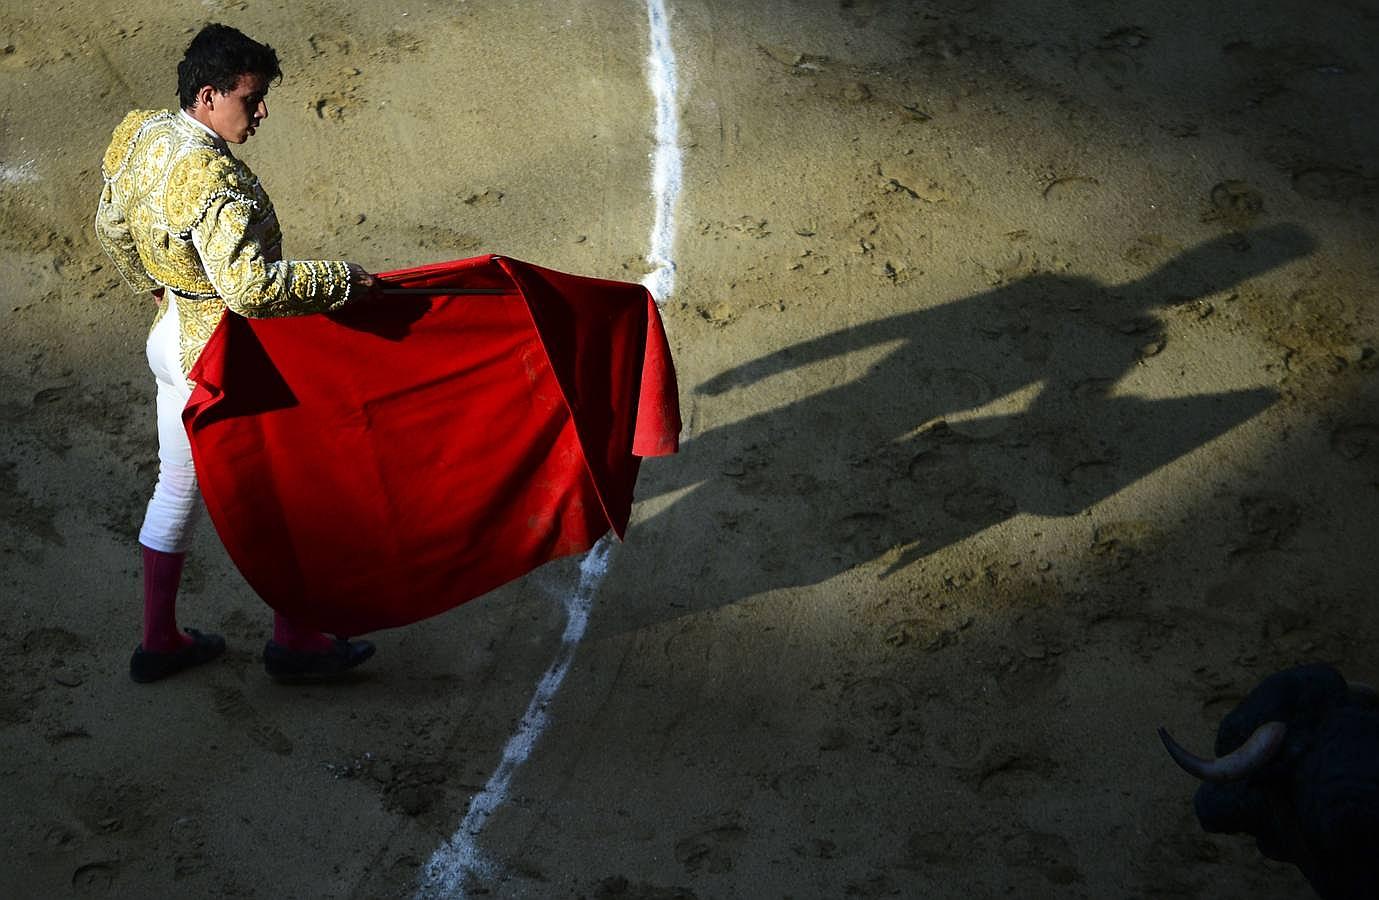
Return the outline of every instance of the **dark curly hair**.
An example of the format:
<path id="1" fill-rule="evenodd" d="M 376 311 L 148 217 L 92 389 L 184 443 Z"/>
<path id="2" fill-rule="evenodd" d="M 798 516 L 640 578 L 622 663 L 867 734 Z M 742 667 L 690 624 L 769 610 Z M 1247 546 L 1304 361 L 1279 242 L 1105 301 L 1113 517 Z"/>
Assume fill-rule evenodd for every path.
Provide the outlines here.
<path id="1" fill-rule="evenodd" d="M 271 46 L 257 42 L 235 28 L 213 22 L 206 26 L 193 38 L 177 68 L 179 101 L 183 109 L 189 109 L 196 104 L 196 95 L 202 86 L 210 84 L 218 93 L 228 93 L 234 90 L 241 74 L 257 74 L 269 80 L 280 79 L 282 75 L 277 55 Z"/>

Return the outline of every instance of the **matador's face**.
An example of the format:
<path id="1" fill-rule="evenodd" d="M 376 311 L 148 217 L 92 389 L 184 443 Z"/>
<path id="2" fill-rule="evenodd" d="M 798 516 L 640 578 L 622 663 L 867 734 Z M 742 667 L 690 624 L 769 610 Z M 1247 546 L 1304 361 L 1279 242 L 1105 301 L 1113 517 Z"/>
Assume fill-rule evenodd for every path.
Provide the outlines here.
<path id="1" fill-rule="evenodd" d="M 261 121 L 267 117 L 266 95 L 268 88 L 268 79 L 259 74 L 248 73 L 240 75 L 233 90 L 223 94 L 213 90 L 203 93 L 207 123 L 221 138 L 230 143 L 242 144 L 254 134 Z"/>

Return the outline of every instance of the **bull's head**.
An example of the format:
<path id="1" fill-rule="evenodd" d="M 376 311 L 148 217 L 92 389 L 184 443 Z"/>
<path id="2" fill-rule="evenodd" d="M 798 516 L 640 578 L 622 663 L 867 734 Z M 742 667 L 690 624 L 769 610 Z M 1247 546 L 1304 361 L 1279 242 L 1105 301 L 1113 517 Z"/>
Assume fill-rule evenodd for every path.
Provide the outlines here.
<path id="1" fill-rule="evenodd" d="M 1179 766 L 1199 780 L 1215 783 L 1238 781 L 1264 771 L 1284 748 L 1289 729 L 1313 729 L 1335 707 L 1349 704 L 1379 706 L 1379 692 L 1365 684 L 1347 682 L 1334 668 L 1324 665 L 1305 665 L 1268 676 L 1224 719 L 1218 731 L 1215 747 L 1217 758 L 1207 759 L 1188 752 L 1162 727 L 1157 730 L 1166 749 Z"/>
<path id="2" fill-rule="evenodd" d="M 1322 887 L 1331 880 L 1334 835 L 1339 821 L 1351 821 L 1355 804 L 1371 804 L 1367 797 L 1375 790 L 1372 742 L 1374 716 L 1379 715 L 1379 693 L 1365 685 L 1347 683 L 1338 671 L 1327 665 L 1304 665 L 1264 678 L 1222 721 L 1216 737 L 1215 758 L 1203 758 L 1185 750 L 1161 727 L 1158 732 L 1169 754 L 1180 767 L 1203 782 L 1194 796 L 1195 812 L 1205 831 L 1219 833 L 1248 833 L 1256 837 L 1260 851 L 1271 858 L 1296 863 L 1323 896 L 1343 896 Z"/>

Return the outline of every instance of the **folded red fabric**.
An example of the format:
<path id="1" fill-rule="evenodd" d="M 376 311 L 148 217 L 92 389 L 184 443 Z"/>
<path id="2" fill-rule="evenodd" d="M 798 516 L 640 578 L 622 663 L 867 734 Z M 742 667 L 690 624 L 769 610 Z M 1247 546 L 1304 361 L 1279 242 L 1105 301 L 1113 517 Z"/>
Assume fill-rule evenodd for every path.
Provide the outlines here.
<path id="1" fill-rule="evenodd" d="M 251 320 L 227 313 L 190 374 L 197 385 L 184 413 L 203 496 L 222 541 L 246 579 L 269 605 L 304 625 L 347 636 L 407 624 L 456 607 L 556 557 L 584 551 L 610 529 L 624 536 L 641 457 L 676 453 L 680 421 L 674 369 L 656 304 L 641 285 L 568 275 L 503 257 L 487 256 L 390 272 L 380 276 L 388 287 L 409 290 L 330 315 Z"/>

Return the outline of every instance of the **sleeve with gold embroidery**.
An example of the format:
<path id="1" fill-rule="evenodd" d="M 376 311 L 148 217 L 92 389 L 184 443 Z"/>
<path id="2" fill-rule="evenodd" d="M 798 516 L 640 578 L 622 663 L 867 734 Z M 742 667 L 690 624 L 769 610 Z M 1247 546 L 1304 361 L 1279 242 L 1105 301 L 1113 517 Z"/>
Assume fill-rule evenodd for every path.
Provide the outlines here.
<path id="1" fill-rule="evenodd" d="M 277 259 L 276 248 L 266 248 L 257 233 L 256 218 L 260 212 L 249 198 L 229 191 L 212 197 L 192 229 L 192 239 L 210 281 L 230 309 L 246 317 L 279 317 L 335 310 L 348 303 L 351 296 L 351 279 L 348 264 L 342 261 L 302 261 Z"/>
<path id="2" fill-rule="evenodd" d="M 138 254 L 124 213 L 114 199 L 111 185 L 107 183 L 104 187 L 99 201 L 95 224 L 98 241 L 128 286 L 136 293 L 153 291 L 160 286 L 146 272 Z"/>

